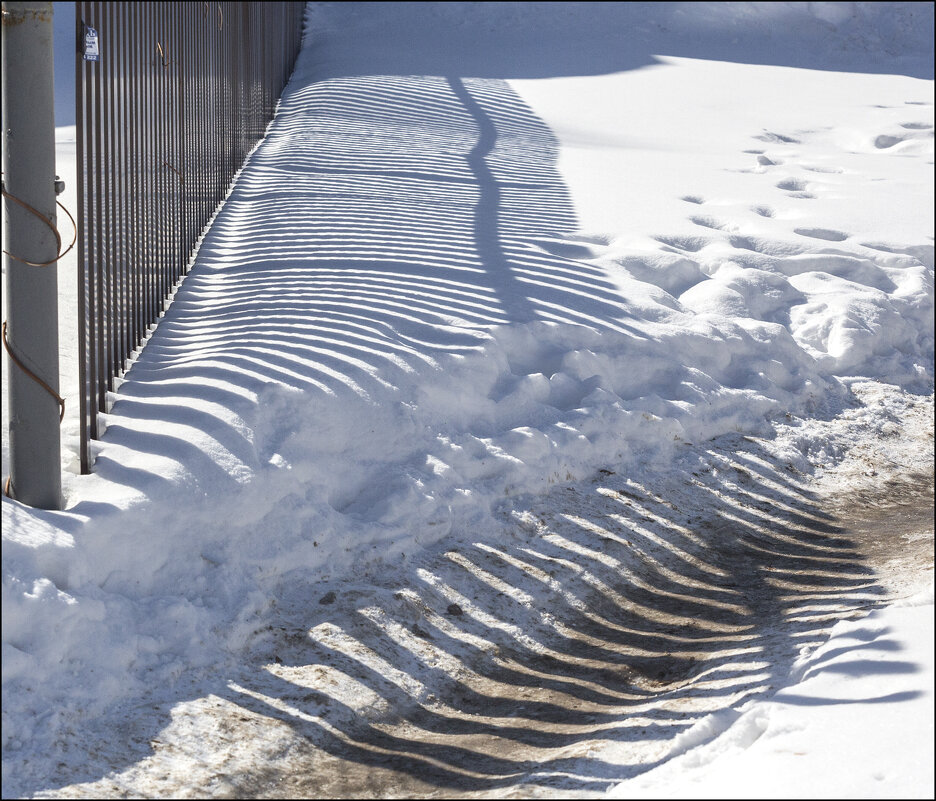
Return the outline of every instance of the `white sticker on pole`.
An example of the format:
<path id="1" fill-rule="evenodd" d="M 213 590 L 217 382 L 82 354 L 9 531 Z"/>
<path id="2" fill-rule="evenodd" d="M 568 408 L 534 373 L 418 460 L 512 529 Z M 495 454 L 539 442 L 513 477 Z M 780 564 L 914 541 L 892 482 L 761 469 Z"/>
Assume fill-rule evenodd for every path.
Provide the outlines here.
<path id="1" fill-rule="evenodd" d="M 84 42 L 83 59 L 91 61 L 99 61 L 99 52 L 98 33 L 93 27 L 85 26 Z"/>

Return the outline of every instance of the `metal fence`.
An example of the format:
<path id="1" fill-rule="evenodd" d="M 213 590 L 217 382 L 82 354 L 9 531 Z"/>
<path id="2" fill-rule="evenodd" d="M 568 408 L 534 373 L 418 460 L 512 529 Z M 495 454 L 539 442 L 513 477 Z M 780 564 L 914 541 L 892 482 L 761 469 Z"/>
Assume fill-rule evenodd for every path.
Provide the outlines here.
<path id="1" fill-rule="evenodd" d="M 106 395 L 164 309 L 170 292 L 184 273 L 197 240 L 253 145 L 262 137 L 300 48 L 303 2 L 77 2 L 76 13 L 78 43 L 76 92 L 78 165 L 80 422 L 82 473 L 90 470 L 90 440 L 98 438 L 98 411 L 105 411 Z"/>

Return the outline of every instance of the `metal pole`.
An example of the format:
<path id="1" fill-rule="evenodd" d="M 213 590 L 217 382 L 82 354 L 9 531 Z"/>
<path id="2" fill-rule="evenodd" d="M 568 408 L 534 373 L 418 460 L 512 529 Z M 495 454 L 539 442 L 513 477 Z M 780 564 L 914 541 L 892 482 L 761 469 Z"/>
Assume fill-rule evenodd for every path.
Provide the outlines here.
<path id="1" fill-rule="evenodd" d="M 4 220 L 7 317 L 6 343 L 22 367 L 11 358 L 8 365 L 9 435 L 11 494 L 26 505 L 48 509 L 62 509 L 60 433 L 58 333 L 57 294 L 55 176 L 53 50 L 52 2 L 4 2 L 2 14 L 2 67 Z M 13 199 L 33 208 L 48 224 Z"/>

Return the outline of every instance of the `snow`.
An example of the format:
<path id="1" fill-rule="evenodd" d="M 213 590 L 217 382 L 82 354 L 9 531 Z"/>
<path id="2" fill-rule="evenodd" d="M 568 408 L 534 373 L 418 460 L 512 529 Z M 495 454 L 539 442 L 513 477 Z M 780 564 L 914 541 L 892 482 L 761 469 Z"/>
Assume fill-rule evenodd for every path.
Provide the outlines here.
<path id="1" fill-rule="evenodd" d="M 801 663 L 791 677 L 791 684 L 777 692 L 769 701 L 750 704 L 749 708 L 710 716 L 674 739 L 670 758 L 661 766 L 615 788 L 608 796 L 618 798 L 639 797 L 750 798 L 753 786 L 763 798 L 921 798 L 924 787 L 933 785 L 933 761 L 920 749 L 920 741 L 933 738 L 932 587 L 927 591 L 856 621 L 843 621 L 834 626 L 827 641 Z M 915 718 L 908 723 L 906 704 L 912 702 Z"/>
<path id="2" fill-rule="evenodd" d="M 91 476 L 77 476 L 77 401 L 68 402 L 63 430 L 66 510 L 46 513 L 3 498 L 3 795 L 249 795 L 289 786 L 294 794 L 424 794 L 435 789 L 579 796 L 933 796 L 932 405 L 933 381 L 933 7 L 920 3 L 310 3 L 304 49 L 266 137 L 252 153 L 200 245 L 193 269 L 114 394 Z M 74 260 L 60 262 L 63 395 L 77 384 Z M 75 127 L 57 129 L 58 174 L 73 175 Z M 316 785 L 286 785 L 315 765 Z M 74 179 L 62 201 L 74 209 Z"/>

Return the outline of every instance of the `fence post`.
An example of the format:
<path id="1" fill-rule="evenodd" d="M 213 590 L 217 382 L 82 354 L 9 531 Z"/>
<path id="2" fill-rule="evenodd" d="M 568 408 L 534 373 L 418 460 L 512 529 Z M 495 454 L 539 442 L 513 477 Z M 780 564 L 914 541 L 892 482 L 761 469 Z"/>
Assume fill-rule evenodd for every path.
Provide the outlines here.
<path id="1" fill-rule="evenodd" d="M 10 494 L 27 505 L 48 509 L 62 509 L 61 476 L 57 288 L 58 239 L 56 235 L 53 55 L 52 2 L 3 2 L 2 17 L 3 192 L 7 318 L 3 332 L 9 356 L 8 372 L 10 479 Z"/>

